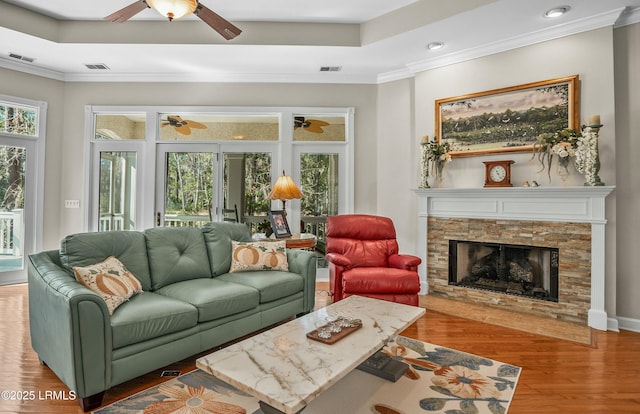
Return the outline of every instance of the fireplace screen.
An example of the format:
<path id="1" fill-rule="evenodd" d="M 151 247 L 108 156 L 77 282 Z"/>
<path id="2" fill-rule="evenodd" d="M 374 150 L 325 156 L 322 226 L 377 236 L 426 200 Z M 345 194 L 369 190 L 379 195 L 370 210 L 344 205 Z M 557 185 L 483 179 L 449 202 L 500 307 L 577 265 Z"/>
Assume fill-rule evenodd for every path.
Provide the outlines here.
<path id="1" fill-rule="evenodd" d="M 449 240 L 449 284 L 471 288 L 487 290 L 557 302 L 558 298 L 558 275 L 559 253 L 558 248 L 490 243 Z"/>

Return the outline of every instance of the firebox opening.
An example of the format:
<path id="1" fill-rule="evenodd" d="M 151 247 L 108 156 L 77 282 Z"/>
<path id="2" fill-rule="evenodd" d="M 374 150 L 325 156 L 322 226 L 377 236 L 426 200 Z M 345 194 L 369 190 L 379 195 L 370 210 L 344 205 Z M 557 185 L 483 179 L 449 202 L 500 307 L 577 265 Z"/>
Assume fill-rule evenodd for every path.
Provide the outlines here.
<path id="1" fill-rule="evenodd" d="M 493 291 L 555 302 L 558 302 L 558 283 L 559 249 L 546 247 L 449 240 L 449 285 Z"/>

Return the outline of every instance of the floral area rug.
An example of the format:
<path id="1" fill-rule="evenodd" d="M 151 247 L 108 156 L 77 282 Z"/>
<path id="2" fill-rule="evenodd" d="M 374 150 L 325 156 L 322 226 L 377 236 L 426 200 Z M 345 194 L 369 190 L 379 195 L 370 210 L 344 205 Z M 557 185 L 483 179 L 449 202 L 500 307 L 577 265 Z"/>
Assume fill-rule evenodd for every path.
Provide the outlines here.
<path id="1" fill-rule="evenodd" d="M 522 368 L 478 356 L 398 336 L 396 340 L 385 347 L 386 354 L 410 364 L 410 368 L 404 376 L 394 383 L 358 370 L 353 371 L 311 402 L 302 413 L 306 414 L 348 413 L 353 414 L 403 414 L 426 413 L 461 414 L 507 414 Z M 95 411 L 96 414 L 166 414 L 171 413 L 192 414 L 262 414 L 257 399 L 200 370 L 196 370 Z"/>

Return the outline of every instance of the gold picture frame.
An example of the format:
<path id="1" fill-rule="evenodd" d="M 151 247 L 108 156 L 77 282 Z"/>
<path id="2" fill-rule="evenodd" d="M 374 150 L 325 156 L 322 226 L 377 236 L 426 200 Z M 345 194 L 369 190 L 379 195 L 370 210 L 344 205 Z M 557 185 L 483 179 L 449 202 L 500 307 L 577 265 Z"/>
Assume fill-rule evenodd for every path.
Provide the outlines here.
<path id="1" fill-rule="evenodd" d="M 435 100 L 435 134 L 439 144 L 444 140 L 453 146 L 452 157 L 460 157 L 500 153 L 533 151 L 533 145 L 540 134 L 548 132 L 556 132 L 566 128 L 578 129 L 579 125 L 579 75 L 570 76 L 441 99 Z"/>

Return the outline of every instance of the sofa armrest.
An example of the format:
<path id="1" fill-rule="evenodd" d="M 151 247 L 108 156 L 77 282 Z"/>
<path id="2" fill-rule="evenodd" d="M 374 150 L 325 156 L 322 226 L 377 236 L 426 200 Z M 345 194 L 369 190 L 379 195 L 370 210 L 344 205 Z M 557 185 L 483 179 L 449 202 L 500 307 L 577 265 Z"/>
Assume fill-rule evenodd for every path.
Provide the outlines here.
<path id="1" fill-rule="evenodd" d="M 394 254 L 389 256 L 389 267 L 416 271 L 418 265 L 422 262 L 421 258 L 412 255 L 400 254 Z"/>
<path id="2" fill-rule="evenodd" d="M 106 305 L 100 297 L 79 283 L 60 264 L 58 250 L 37 253 L 29 256 L 28 270 L 29 310 L 30 330 L 32 347 L 38 354 L 41 361 L 47 364 L 70 389 L 75 391 L 78 398 L 84 398 L 102 392 L 110 387 L 112 345 L 110 319 Z"/>
<path id="3" fill-rule="evenodd" d="M 315 305 L 316 272 L 317 258 L 314 252 L 297 249 L 287 249 L 287 258 L 289 269 L 289 271 L 299 274 L 304 278 L 304 312 L 308 312 L 312 311 Z"/>

